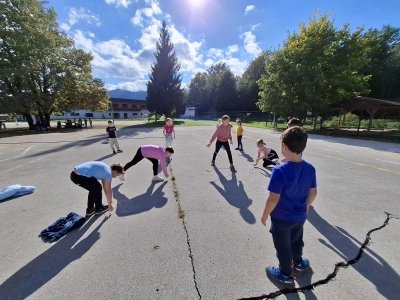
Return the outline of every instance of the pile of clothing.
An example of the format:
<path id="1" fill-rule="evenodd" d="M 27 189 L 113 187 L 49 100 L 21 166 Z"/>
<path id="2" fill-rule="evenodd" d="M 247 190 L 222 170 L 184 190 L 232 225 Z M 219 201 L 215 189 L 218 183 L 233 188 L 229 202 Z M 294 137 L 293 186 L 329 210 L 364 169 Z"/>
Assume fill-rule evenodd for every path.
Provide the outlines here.
<path id="1" fill-rule="evenodd" d="M 33 186 L 25 186 L 18 184 L 16 184 L 14 185 L 7 186 L 1 189 L 0 190 L 0 201 L 4 200 L 8 198 L 17 197 L 32 193 L 37 189 Z"/>
<path id="2" fill-rule="evenodd" d="M 71 212 L 65 217 L 60 218 L 48 227 L 40 232 L 39 237 L 41 237 L 44 242 L 52 242 L 56 241 L 62 237 L 68 232 L 81 226 L 85 223 L 85 218 L 73 212 Z"/>

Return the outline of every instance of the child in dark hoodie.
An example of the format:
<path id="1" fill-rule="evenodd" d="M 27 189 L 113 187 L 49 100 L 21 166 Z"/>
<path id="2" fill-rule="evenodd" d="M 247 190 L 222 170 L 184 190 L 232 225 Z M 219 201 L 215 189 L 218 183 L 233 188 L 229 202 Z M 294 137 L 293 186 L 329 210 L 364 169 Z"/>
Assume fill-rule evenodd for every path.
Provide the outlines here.
<path id="1" fill-rule="evenodd" d="M 206 147 L 210 147 L 214 140 L 216 139 L 216 146 L 214 154 L 212 159 L 211 166 L 215 166 L 215 160 L 218 153 L 222 146 L 224 147 L 228 155 L 228 157 L 230 164 L 230 168 L 232 172 L 236 172 L 233 162 L 232 156 L 229 145 L 228 140 L 230 141 L 230 144 L 232 144 L 232 137 L 231 133 L 232 125 L 229 124 L 230 118 L 229 116 L 225 115 L 222 118 L 222 124 L 219 125 L 211 138 L 209 143 Z"/>

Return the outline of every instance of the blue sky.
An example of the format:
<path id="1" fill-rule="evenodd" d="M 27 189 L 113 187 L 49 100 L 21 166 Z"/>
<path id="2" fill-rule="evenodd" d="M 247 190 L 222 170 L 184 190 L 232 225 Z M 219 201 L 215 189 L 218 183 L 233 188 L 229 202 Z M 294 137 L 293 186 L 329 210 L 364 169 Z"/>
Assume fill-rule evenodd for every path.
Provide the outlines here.
<path id="1" fill-rule="evenodd" d="M 241 75 L 249 64 L 261 51 L 278 49 L 286 39 L 289 32 L 297 31 L 300 23 L 306 23 L 315 12 L 331 14 L 336 26 L 340 27 L 348 22 L 353 29 L 360 27 L 381 29 L 384 24 L 400 28 L 400 1 L 384 0 L 380 1 L 364 0 L 345 1 L 301 0 L 276 1 L 268 0 L 243 1 L 237 0 L 85 0 L 49 0 L 49 4 L 57 11 L 59 28 L 73 39 L 77 48 L 92 52 L 94 58 L 92 62 L 94 76 L 102 78 L 109 90 L 119 88 L 135 91 L 145 90 L 151 65 L 155 62 L 154 53 L 162 20 L 166 20 L 177 55 L 180 62 L 184 85 L 188 84 L 195 73 L 205 70 L 213 64 L 221 61 L 226 63 L 236 75 Z"/>

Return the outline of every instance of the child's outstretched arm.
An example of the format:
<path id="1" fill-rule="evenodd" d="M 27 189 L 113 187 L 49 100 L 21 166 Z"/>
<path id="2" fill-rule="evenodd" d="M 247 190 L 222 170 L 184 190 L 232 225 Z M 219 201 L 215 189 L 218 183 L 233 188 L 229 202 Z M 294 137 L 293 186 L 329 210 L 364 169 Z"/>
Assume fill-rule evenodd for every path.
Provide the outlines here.
<path id="1" fill-rule="evenodd" d="M 270 192 L 268 198 L 267 197 L 266 203 L 261 219 L 261 223 L 265 226 L 266 226 L 266 222 L 268 218 L 268 217 L 274 209 L 278 203 L 280 198 L 280 194 Z"/>
<path id="2" fill-rule="evenodd" d="M 311 188 L 309 191 L 308 197 L 307 200 L 307 212 L 309 208 L 314 201 L 317 195 L 317 188 Z"/>
<path id="3" fill-rule="evenodd" d="M 255 166 L 257 165 L 259 160 L 260 160 L 260 154 L 258 151 L 257 156 L 257 157 L 254 164 L 252 165 Z"/>
<path id="4" fill-rule="evenodd" d="M 210 147 L 213 141 L 216 139 L 217 135 L 218 127 L 217 130 L 216 129 L 208 144 L 207 143 L 207 147 Z"/>

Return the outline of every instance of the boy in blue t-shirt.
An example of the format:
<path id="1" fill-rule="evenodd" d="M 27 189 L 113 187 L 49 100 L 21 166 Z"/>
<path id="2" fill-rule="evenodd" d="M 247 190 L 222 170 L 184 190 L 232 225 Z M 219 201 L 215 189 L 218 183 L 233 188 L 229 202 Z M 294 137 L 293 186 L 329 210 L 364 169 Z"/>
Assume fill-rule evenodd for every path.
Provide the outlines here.
<path id="1" fill-rule="evenodd" d="M 303 239 L 303 228 L 307 215 L 308 209 L 316 197 L 317 193 L 315 168 L 309 163 L 301 159 L 301 157 L 307 143 L 307 132 L 302 127 L 296 126 L 286 129 L 283 133 L 281 138 L 282 142 L 281 149 L 282 153 L 285 158 L 285 163 L 275 167 L 272 173 L 270 182 L 268 187 L 269 193 L 261 220 L 262 224 L 265 225 L 269 214 L 271 217 L 271 232 L 279 263 L 279 268 L 275 267 L 269 266 L 266 271 L 269 278 L 290 286 L 294 286 L 294 279 L 291 271 L 300 273 L 309 269 L 309 261 L 302 257 L 304 244 Z"/>

